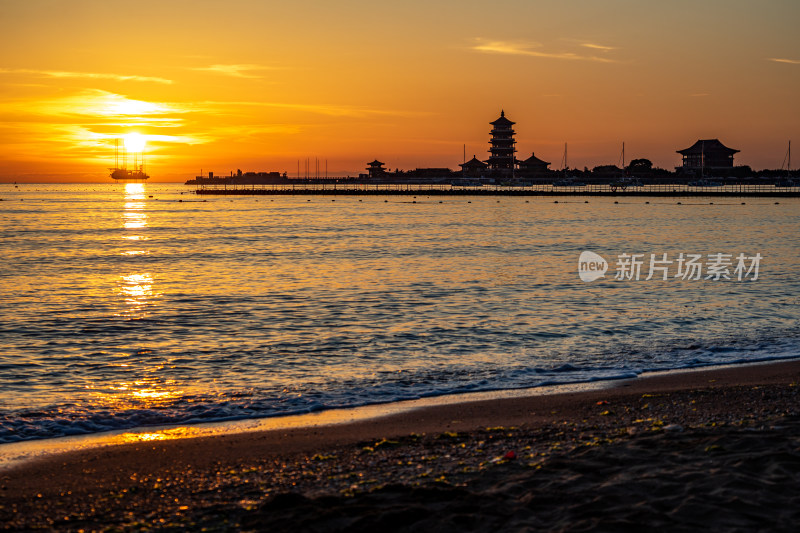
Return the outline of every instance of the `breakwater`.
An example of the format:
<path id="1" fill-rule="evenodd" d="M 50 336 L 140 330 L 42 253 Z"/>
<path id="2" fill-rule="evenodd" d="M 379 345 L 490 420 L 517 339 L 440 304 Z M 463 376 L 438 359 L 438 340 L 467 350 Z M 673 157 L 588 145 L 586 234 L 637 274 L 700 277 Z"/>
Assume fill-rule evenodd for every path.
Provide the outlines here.
<path id="1" fill-rule="evenodd" d="M 196 194 L 203 195 L 249 196 L 254 195 L 344 195 L 393 196 L 539 196 L 652 197 L 754 197 L 789 198 L 800 197 L 800 187 L 779 187 L 759 185 L 738 185 L 719 187 L 695 187 L 683 185 L 672 186 L 656 185 L 652 186 L 630 187 L 623 189 L 605 186 L 587 187 L 546 187 L 542 186 L 520 187 L 485 186 L 481 187 L 455 187 L 447 185 L 394 185 L 390 186 L 356 185 L 335 186 L 317 184 L 301 186 L 277 186 L 201 187 L 196 189 Z"/>

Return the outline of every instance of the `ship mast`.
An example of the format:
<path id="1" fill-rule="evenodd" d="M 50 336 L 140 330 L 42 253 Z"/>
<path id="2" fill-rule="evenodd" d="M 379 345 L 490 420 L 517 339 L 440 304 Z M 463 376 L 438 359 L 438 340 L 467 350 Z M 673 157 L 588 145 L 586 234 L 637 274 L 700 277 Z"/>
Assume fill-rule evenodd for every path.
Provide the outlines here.
<path id="1" fill-rule="evenodd" d="M 701 141 L 701 179 L 705 178 L 704 177 L 704 141 Z"/>
<path id="2" fill-rule="evenodd" d="M 781 165 L 782 170 L 786 164 L 786 176 L 787 178 L 791 177 L 791 141 L 788 141 L 788 146 L 786 154 L 783 161 Z"/>

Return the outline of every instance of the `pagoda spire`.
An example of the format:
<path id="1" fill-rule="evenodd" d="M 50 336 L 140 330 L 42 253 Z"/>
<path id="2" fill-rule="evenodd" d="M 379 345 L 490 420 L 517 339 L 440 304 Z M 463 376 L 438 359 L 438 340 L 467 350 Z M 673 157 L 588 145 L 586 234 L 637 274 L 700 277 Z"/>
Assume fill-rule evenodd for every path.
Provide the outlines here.
<path id="1" fill-rule="evenodd" d="M 501 116 L 490 124 L 494 127 L 491 131 L 490 148 L 490 157 L 488 163 L 490 171 L 505 175 L 513 175 L 516 164 L 515 151 L 516 153 L 514 136 L 515 132 L 513 129 L 514 122 L 505 117 L 504 110 L 501 110 Z"/>

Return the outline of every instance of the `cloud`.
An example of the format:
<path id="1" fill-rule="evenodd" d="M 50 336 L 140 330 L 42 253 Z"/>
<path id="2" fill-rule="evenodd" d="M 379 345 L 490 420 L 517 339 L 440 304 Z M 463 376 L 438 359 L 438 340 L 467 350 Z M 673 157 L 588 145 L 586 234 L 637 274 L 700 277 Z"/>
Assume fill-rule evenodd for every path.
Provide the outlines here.
<path id="1" fill-rule="evenodd" d="M 68 117 L 88 117 L 113 120 L 131 117 L 154 117 L 184 113 L 188 111 L 171 104 L 132 99 L 122 95 L 98 89 L 87 89 L 68 96 L 30 101 L 11 102 L 3 103 L 0 108 L 9 111 L 42 115 Z"/>
<path id="2" fill-rule="evenodd" d="M 214 127 L 213 133 L 217 138 L 222 137 L 231 137 L 239 139 L 244 137 L 255 138 L 267 134 L 298 134 L 302 132 L 303 128 L 297 125 L 289 124 L 265 124 L 263 125 L 249 125 L 245 128 L 238 126 L 222 126 Z"/>
<path id="3" fill-rule="evenodd" d="M 263 107 L 293 110 L 331 116 L 342 117 L 346 116 L 353 117 L 360 117 L 380 115 L 387 116 L 396 116 L 415 117 L 429 115 L 426 113 L 397 110 L 376 109 L 354 106 L 338 105 L 316 104 L 304 104 L 277 102 L 258 102 L 236 101 L 208 101 L 202 103 L 203 106 L 223 107 L 230 106 L 244 106 Z"/>
<path id="4" fill-rule="evenodd" d="M 477 38 L 477 43 L 471 47 L 472 50 L 484 53 L 527 56 L 532 57 L 567 60 L 591 61 L 607 63 L 616 62 L 615 60 L 605 57 L 591 56 L 584 55 L 574 52 L 564 51 L 558 52 L 543 50 L 541 43 L 526 42 L 492 41 Z M 601 47 L 601 45 L 582 45 L 591 48 L 601 49 L 605 51 L 610 50 L 610 47 Z"/>
<path id="5" fill-rule="evenodd" d="M 134 130 L 146 136 L 151 146 L 148 153 L 157 155 L 176 151 L 165 146 L 208 144 L 227 141 L 235 146 L 246 144 L 256 145 L 299 133 L 322 124 L 343 122 L 375 117 L 415 117 L 427 114 L 343 104 L 283 101 L 171 101 L 151 100 L 97 88 L 70 89 L 50 86 L 51 92 L 44 96 L 19 96 L 15 98 L 0 98 L 0 162 L 19 159 L 26 161 L 48 161 L 56 151 L 64 161 L 103 169 L 114 154 L 114 140 Z M 168 155 L 173 160 L 181 155 Z"/>
<path id="6" fill-rule="evenodd" d="M 156 77 L 107 73 L 76 72 L 68 71 L 41 70 L 31 69 L 16 69 L 0 68 L 0 74 L 26 74 L 54 78 L 76 78 L 99 79 L 105 79 L 117 81 L 126 81 L 149 82 L 165 84 L 173 84 L 172 80 Z"/>
<path id="7" fill-rule="evenodd" d="M 133 99 L 123 95 L 97 89 L 86 89 L 69 95 L 44 99 L 8 101 L 0 102 L 0 113 L 7 117 L 6 121 L 28 129 L 27 136 L 32 131 L 42 129 L 53 132 L 53 139 L 71 139 L 74 144 L 119 136 L 120 132 L 135 128 L 143 128 L 153 131 L 165 131 L 165 128 L 173 129 L 187 126 L 185 116 L 193 110 L 182 104 L 174 104 Z M 163 135 L 164 139 L 168 138 L 177 139 L 172 142 L 184 142 L 196 136 L 178 135 Z"/>
<path id="8" fill-rule="evenodd" d="M 800 64 L 800 60 L 789 59 L 781 58 L 768 58 L 769 61 L 792 64 Z"/>
<path id="9" fill-rule="evenodd" d="M 254 79 L 262 78 L 262 76 L 252 74 L 253 71 L 274 70 L 274 67 L 263 66 L 252 64 L 215 64 L 207 67 L 194 67 L 189 69 L 191 70 L 216 73 L 234 77 Z"/>
<path id="10" fill-rule="evenodd" d="M 594 49 L 604 51 L 610 51 L 618 49 L 615 47 L 607 46 L 594 43 L 584 43 L 580 45 L 587 48 Z"/>

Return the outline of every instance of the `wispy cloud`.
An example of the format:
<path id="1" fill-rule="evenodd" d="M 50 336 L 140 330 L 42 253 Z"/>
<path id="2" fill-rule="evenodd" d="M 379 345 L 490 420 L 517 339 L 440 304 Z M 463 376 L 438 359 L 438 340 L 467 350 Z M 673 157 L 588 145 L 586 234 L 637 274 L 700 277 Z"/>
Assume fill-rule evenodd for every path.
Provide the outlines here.
<path id="1" fill-rule="evenodd" d="M 186 126 L 186 114 L 194 110 L 184 105 L 133 99 L 123 95 L 96 89 L 86 89 L 68 95 L 34 100 L 16 100 L 0 101 L 0 113 L 10 121 L 19 124 L 24 124 L 33 129 L 42 127 L 51 129 L 55 133 L 61 132 L 65 138 L 72 138 L 75 143 L 119 136 L 120 132 L 135 128 L 144 128 L 153 132 L 179 129 Z M 183 142 L 191 136 L 178 134 L 165 136 L 179 140 L 173 142 Z"/>
<path id="2" fill-rule="evenodd" d="M 65 161 L 100 168 L 107 166 L 109 157 L 113 156 L 114 139 L 134 130 L 146 136 L 150 146 L 148 160 L 174 152 L 165 145 L 197 145 L 224 142 L 237 146 L 263 144 L 268 145 L 287 136 L 328 127 L 338 128 L 341 123 L 363 121 L 371 119 L 392 121 L 397 117 L 417 117 L 431 114 L 409 111 L 336 103 L 308 101 L 259 101 L 255 99 L 239 101 L 164 101 L 135 96 L 139 91 L 117 92 L 93 88 L 73 89 L 49 83 L 50 91 L 43 96 L 20 94 L 13 98 L 0 98 L 0 164 L 13 158 L 29 161 L 46 161 L 44 154 L 59 153 Z M 170 154 L 169 159 L 174 160 L 180 155 Z"/>
<path id="3" fill-rule="evenodd" d="M 300 134 L 303 130 L 302 126 L 292 124 L 268 124 L 266 125 L 249 125 L 245 128 L 238 126 L 218 126 L 213 129 L 213 134 L 217 137 L 230 137 L 240 139 L 244 137 L 253 138 L 257 138 L 264 135 L 279 134 Z"/>
<path id="4" fill-rule="evenodd" d="M 118 81 L 126 81 L 149 82 L 165 84 L 173 84 L 172 80 L 156 77 L 107 73 L 78 72 L 68 71 L 26 69 L 18 69 L 0 68 L 0 74 L 25 74 L 43 77 L 58 78 L 74 78 L 97 79 L 104 79 Z"/>
<path id="5" fill-rule="evenodd" d="M 800 60 L 781 58 L 768 58 L 769 61 L 791 64 L 800 64 Z"/>
<path id="6" fill-rule="evenodd" d="M 415 117 L 427 115 L 428 113 L 398 110 L 368 108 L 356 106 L 319 104 L 299 104 L 299 103 L 244 101 L 207 101 L 200 105 L 219 107 L 242 106 L 262 107 L 293 110 L 317 114 L 340 117 L 393 116 Z"/>
<path id="7" fill-rule="evenodd" d="M 216 64 L 205 67 L 193 67 L 188 69 L 198 71 L 210 72 L 234 77 L 255 79 L 264 77 L 253 73 L 253 72 L 268 70 L 273 70 L 276 68 L 274 67 L 265 66 L 253 64 Z"/>
<path id="8" fill-rule="evenodd" d="M 581 61 L 590 61 L 608 63 L 617 62 L 613 59 L 592 55 L 585 55 L 569 51 L 553 51 L 545 49 L 541 43 L 529 42 L 493 41 L 481 39 L 477 39 L 476 44 L 471 47 L 472 50 L 484 53 L 527 56 L 532 57 L 566 60 Z M 611 47 L 600 47 L 603 45 L 582 45 L 591 48 L 600 49 L 607 51 Z"/>
<path id="9" fill-rule="evenodd" d="M 594 43 L 582 43 L 581 46 L 587 48 L 599 50 L 604 51 L 610 51 L 618 49 L 615 47 L 607 46 Z"/>
<path id="10" fill-rule="evenodd" d="M 7 102 L 0 105 L 0 109 L 42 115 L 72 117 L 95 117 L 112 120 L 117 120 L 121 118 L 144 117 L 154 117 L 179 114 L 189 111 L 175 105 L 134 99 L 119 94 L 97 89 L 86 89 L 71 95 L 33 101 Z"/>

